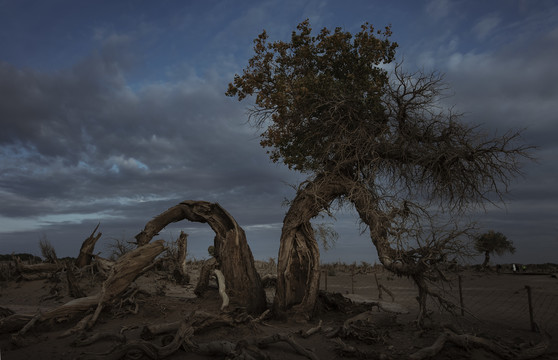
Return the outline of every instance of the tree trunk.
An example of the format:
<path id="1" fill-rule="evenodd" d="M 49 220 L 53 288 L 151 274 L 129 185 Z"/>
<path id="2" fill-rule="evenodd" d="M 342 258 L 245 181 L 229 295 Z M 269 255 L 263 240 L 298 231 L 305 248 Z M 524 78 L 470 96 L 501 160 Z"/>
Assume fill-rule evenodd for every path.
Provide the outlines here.
<path id="1" fill-rule="evenodd" d="M 317 298 L 319 287 L 320 266 L 319 249 L 310 221 L 322 211 L 330 206 L 332 201 L 342 195 L 344 188 L 337 178 L 318 176 L 303 188 L 299 189 L 284 219 L 277 265 L 277 285 L 273 308 L 276 315 L 281 315 L 291 307 L 296 316 L 301 316 L 307 319 L 313 315 Z"/>
<path id="2" fill-rule="evenodd" d="M 187 240 L 188 234 L 187 234 L 182 231 L 181 231 L 180 235 L 177 241 L 178 249 L 178 256 L 177 261 L 180 274 L 184 277 L 188 276 L 186 266 L 187 244 Z"/>
<path id="3" fill-rule="evenodd" d="M 195 222 L 208 223 L 216 235 L 214 239 L 215 256 L 225 277 L 227 289 L 232 300 L 237 302 L 251 313 L 262 313 L 266 307 L 266 300 L 260 277 L 255 268 L 253 256 L 247 243 L 244 231 L 237 223 L 235 219 L 218 204 L 201 201 L 190 201 L 182 202 L 159 215 L 147 223 L 143 231 L 136 235 L 138 246 L 148 243 L 153 237 L 168 224 L 186 219 Z"/>
<path id="4" fill-rule="evenodd" d="M 75 263 L 78 268 L 81 268 L 91 263 L 94 248 L 96 243 L 103 234 L 99 232 L 96 236 L 95 233 L 101 224 L 99 223 L 88 238 L 83 241 L 80 251 Z"/>
<path id="5" fill-rule="evenodd" d="M 490 259 L 490 253 L 489 251 L 485 251 L 485 257 L 484 261 L 482 265 L 482 267 L 487 267 L 489 263 Z"/>

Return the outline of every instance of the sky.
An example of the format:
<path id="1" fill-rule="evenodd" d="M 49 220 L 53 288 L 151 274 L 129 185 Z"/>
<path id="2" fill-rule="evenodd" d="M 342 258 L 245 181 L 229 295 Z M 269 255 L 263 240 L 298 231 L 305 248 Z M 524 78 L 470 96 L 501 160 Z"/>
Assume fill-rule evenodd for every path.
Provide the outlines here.
<path id="1" fill-rule="evenodd" d="M 248 103 L 224 96 L 229 82 L 244 69 L 253 53 L 253 39 L 265 29 L 272 40 L 287 40 L 297 24 L 308 18 L 313 29 L 341 27 L 355 33 L 365 21 L 379 28 L 392 25 L 392 40 L 398 42 L 397 58 L 410 71 L 418 69 L 443 73 L 453 96 L 443 101 L 464 114 L 463 121 L 479 125 L 494 136 L 523 128 L 523 143 L 537 147 L 533 154 L 537 161 L 523 163 L 523 175 L 513 181 L 504 202 L 475 213 L 480 231 L 496 230 L 515 243 L 516 253 L 495 258 L 495 262 L 558 263 L 558 160 L 558 2 L 541 0 L 321 1 L 210 1 L 146 1 L 0 0 L 0 253 L 25 252 L 40 255 L 39 239 L 47 238 L 60 256 L 77 256 L 81 244 L 99 222 L 103 235 L 95 250 L 106 256 L 115 240 L 131 241 L 151 218 L 184 200 L 219 202 L 244 228 L 255 259 L 277 258 L 282 221 L 287 210 L 283 201 L 294 197 L 293 187 L 306 177 L 270 160 L 259 144 L 259 133 L 246 123 Z M 377 254 L 367 234 L 361 235 L 356 214 L 346 208 L 331 218 L 316 221 L 331 222 L 340 235 L 332 249 L 320 252 L 323 262 L 377 262 Z M 171 242 L 182 230 L 188 233 L 190 258 L 205 259 L 214 234 L 207 224 L 180 222 L 167 227 L 159 236 Z"/>

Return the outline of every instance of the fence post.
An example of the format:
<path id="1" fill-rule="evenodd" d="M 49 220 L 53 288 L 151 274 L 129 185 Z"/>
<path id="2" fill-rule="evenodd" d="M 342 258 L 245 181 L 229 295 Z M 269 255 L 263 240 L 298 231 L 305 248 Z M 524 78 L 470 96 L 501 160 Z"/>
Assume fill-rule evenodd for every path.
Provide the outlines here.
<path id="1" fill-rule="evenodd" d="M 458 282 L 459 292 L 460 302 L 461 312 L 461 316 L 464 316 L 464 305 L 462 287 L 462 276 L 460 275 L 458 275 Z"/>
<path id="2" fill-rule="evenodd" d="M 531 287 L 528 285 L 525 286 L 525 287 L 527 291 L 528 298 L 529 314 L 530 318 L 530 322 L 531 330 L 535 332 L 538 330 L 534 321 L 534 316 L 533 312 L 532 299 Z"/>
<path id="3" fill-rule="evenodd" d="M 328 270 L 326 270 L 328 269 L 324 270 L 325 276 L 325 291 L 327 291 L 328 285 Z"/>
<path id="4" fill-rule="evenodd" d="M 378 297 L 381 301 L 382 299 L 382 289 L 380 285 L 378 280 L 377 275 L 375 272 L 374 275 L 376 283 L 378 290 L 378 295 L 379 293 Z"/>
<path id="5" fill-rule="evenodd" d="M 354 294 L 354 280 L 355 270 L 353 266 L 351 269 L 351 293 Z"/>

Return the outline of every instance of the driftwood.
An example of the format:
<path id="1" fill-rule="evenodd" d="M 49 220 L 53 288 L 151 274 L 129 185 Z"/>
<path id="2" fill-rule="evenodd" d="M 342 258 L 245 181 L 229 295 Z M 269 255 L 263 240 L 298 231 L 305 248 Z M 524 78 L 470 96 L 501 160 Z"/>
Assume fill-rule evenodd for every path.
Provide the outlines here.
<path id="1" fill-rule="evenodd" d="M 223 302 L 222 301 L 221 311 L 228 307 L 229 303 L 229 298 L 226 292 L 225 279 L 223 274 L 220 270 L 216 269 L 215 268 L 214 272 L 217 278 L 218 285 L 219 289 L 219 293 L 221 297 Z"/>
<path id="2" fill-rule="evenodd" d="M 310 350 L 306 349 L 296 342 L 291 335 L 279 333 L 262 338 L 257 338 L 242 340 L 236 343 L 223 340 L 207 342 L 208 343 L 194 343 L 190 338 L 198 329 L 184 320 L 180 325 L 179 329 L 172 343 L 167 346 L 169 350 L 176 348 L 172 344 L 176 344 L 177 338 L 185 344 L 185 350 L 201 355 L 212 356 L 225 356 L 229 358 L 243 359 L 270 358 L 254 347 L 261 348 L 265 348 L 271 344 L 279 342 L 286 342 L 293 348 L 296 353 L 312 360 L 318 360 L 317 356 Z M 94 357 L 90 356 L 86 359 L 119 359 L 126 355 L 131 349 L 139 350 L 152 359 L 158 359 L 163 358 L 161 348 L 146 341 L 133 341 L 128 344 L 120 346 L 105 354 L 97 354 Z"/>
<path id="3" fill-rule="evenodd" d="M 169 323 L 148 325 L 143 327 L 141 334 L 141 338 L 145 340 L 151 340 L 157 335 L 173 332 L 177 330 L 182 322 L 186 322 L 192 326 L 196 334 L 200 332 L 222 327 L 225 326 L 234 326 L 234 320 L 228 316 L 220 316 L 201 311 L 192 311 L 185 319 Z"/>
<path id="4" fill-rule="evenodd" d="M 97 270 L 103 277 L 107 278 L 109 275 L 111 270 L 114 265 L 115 262 L 113 261 L 108 260 L 96 255 L 94 255 L 95 262 L 95 266 Z"/>
<path id="5" fill-rule="evenodd" d="M 217 203 L 211 203 L 203 201 L 190 201 L 182 202 L 157 216 L 145 225 L 145 229 L 135 236 L 139 246 L 149 243 L 155 235 L 170 223 L 181 221 L 185 219 L 194 222 L 208 223 L 215 233 L 214 243 L 215 257 L 226 279 L 226 286 L 231 298 L 247 309 L 249 313 L 260 313 L 266 309 L 266 299 L 259 275 L 256 270 L 252 253 L 248 245 L 244 231 L 230 214 Z"/>
<path id="6" fill-rule="evenodd" d="M 172 341 L 167 346 L 159 346 L 147 341 L 137 340 L 118 346 L 107 353 L 97 354 L 83 354 L 78 359 L 87 360 L 105 359 L 112 360 L 124 359 L 128 354 L 144 353 L 149 359 L 162 359 L 171 355 L 181 347 L 186 338 L 191 337 L 193 333 L 193 328 L 183 321 L 180 326 Z"/>
<path id="7" fill-rule="evenodd" d="M 177 257 L 178 269 L 183 278 L 189 277 L 188 276 L 186 265 L 187 245 L 187 240 L 188 234 L 181 231 L 181 232 L 178 239 L 177 238 L 178 255 Z"/>
<path id="8" fill-rule="evenodd" d="M 93 326 L 105 304 L 124 292 L 129 285 L 137 278 L 144 268 L 149 266 L 154 260 L 164 249 L 164 240 L 158 240 L 154 242 L 138 248 L 125 254 L 118 259 L 112 268 L 109 277 L 104 282 L 101 290 L 97 307 L 93 316 L 87 324 L 88 328 Z"/>
<path id="9" fill-rule="evenodd" d="M 99 223 L 88 238 L 86 238 L 82 244 L 80 251 L 75 263 L 78 268 L 82 268 L 90 264 L 92 259 L 93 253 L 94 248 L 96 243 L 103 234 L 99 232 L 96 236 L 95 233 L 101 224 Z"/>
<path id="10" fill-rule="evenodd" d="M 66 270 L 66 274 L 68 286 L 69 295 L 74 298 L 77 298 L 86 297 L 85 293 L 80 287 L 77 280 L 76 279 L 72 269 L 72 266 L 67 266 Z"/>
<path id="11" fill-rule="evenodd" d="M 32 264 L 28 265 L 23 263 L 18 257 L 14 257 L 16 270 L 18 272 L 22 279 L 30 281 L 43 279 L 51 277 L 53 273 L 61 270 L 64 268 L 64 264 L 60 263 L 44 263 Z"/>
<path id="12" fill-rule="evenodd" d="M 13 314 L 0 319 L 0 334 L 10 333 L 18 331 L 24 327 L 33 317 L 33 315 L 23 314 Z"/>
<path id="13" fill-rule="evenodd" d="M 195 295 L 201 298 L 207 290 L 211 273 L 216 269 L 217 265 L 217 261 L 214 257 L 204 261 L 204 262 L 200 271 L 198 282 L 194 290 Z"/>
<path id="14" fill-rule="evenodd" d="M 404 306 L 398 303 L 379 300 L 375 300 L 363 297 L 359 295 L 353 294 L 347 294 L 343 296 L 348 298 L 354 303 L 371 305 L 372 308 L 376 307 L 380 310 L 386 312 L 398 314 L 408 314 L 409 310 Z"/>
<path id="15" fill-rule="evenodd" d="M 410 355 L 408 359 L 419 360 L 430 358 L 436 356 L 443 348 L 446 343 L 450 342 L 460 347 L 467 349 L 471 348 L 472 346 L 485 349 L 505 360 L 513 360 L 511 359 L 523 360 L 534 359 L 544 354 L 547 350 L 550 344 L 550 337 L 546 335 L 540 343 L 530 348 L 519 351 L 514 350 L 507 346 L 480 337 L 467 334 L 458 334 L 448 329 L 446 329 L 431 346 L 422 349 Z"/>
<path id="16" fill-rule="evenodd" d="M 112 268 L 109 277 L 104 282 L 100 293 L 92 296 L 78 298 L 58 307 L 40 314 L 33 317 L 12 315 L 0 321 L 0 332 L 7 328 L 12 328 L 17 325 L 26 320 L 25 329 L 29 328 L 38 322 L 56 318 L 66 318 L 86 311 L 95 306 L 97 307 L 93 316 L 87 315 L 87 321 L 80 322 L 75 328 L 68 331 L 66 335 L 91 327 L 96 321 L 105 304 L 113 300 L 125 291 L 128 287 L 142 272 L 164 249 L 163 240 L 159 240 L 143 247 L 138 248 L 122 256 L 115 264 Z"/>
<path id="17" fill-rule="evenodd" d="M 318 325 L 315 327 L 308 329 L 310 330 L 304 331 L 300 330 L 300 334 L 303 338 L 307 338 L 314 334 L 319 332 L 321 330 L 322 326 L 322 320 L 320 320 Z"/>

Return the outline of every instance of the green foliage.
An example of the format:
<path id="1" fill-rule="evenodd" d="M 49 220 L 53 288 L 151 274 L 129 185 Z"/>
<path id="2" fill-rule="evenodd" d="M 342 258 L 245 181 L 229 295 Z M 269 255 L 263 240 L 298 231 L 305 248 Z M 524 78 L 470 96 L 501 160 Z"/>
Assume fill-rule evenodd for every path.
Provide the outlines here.
<path id="1" fill-rule="evenodd" d="M 515 248 L 512 241 L 507 239 L 507 237 L 501 233 L 491 230 L 479 236 L 475 240 L 475 250 L 481 253 L 495 253 L 502 256 L 505 252 L 515 253 Z"/>
<path id="2" fill-rule="evenodd" d="M 300 23 L 292 34 L 290 42 L 276 41 L 268 44 L 268 36 L 265 31 L 254 40 L 255 55 L 249 60 L 249 65 L 244 71 L 242 76 L 236 75 L 226 94 L 242 100 L 248 96 L 255 95 L 256 110 L 252 113 L 252 120 L 261 126 L 270 121 L 262 135 L 261 146 L 272 148 L 268 152 L 274 162 L 280 161 L 297 170 L 311 172 L 326 169 L 338 154 L 339 144 L 356 131 L 368 131 L 371 135 L 366 141 L 382 132 L 386 122 L 385 109 L 380 100 L 385 93 L 388 80 L 388 73 L 377 65 L 393 62 L 397 43 L 389 41 L 390 27 L 375 32 L 375 28 L 366 22 L 354 36 L 338 27 L 332 32 L 324 27 L 317 36 L 312 36 L 309 20 Z M 358 151 L 360 145 L 355 143 L 351 150 Z"/>

